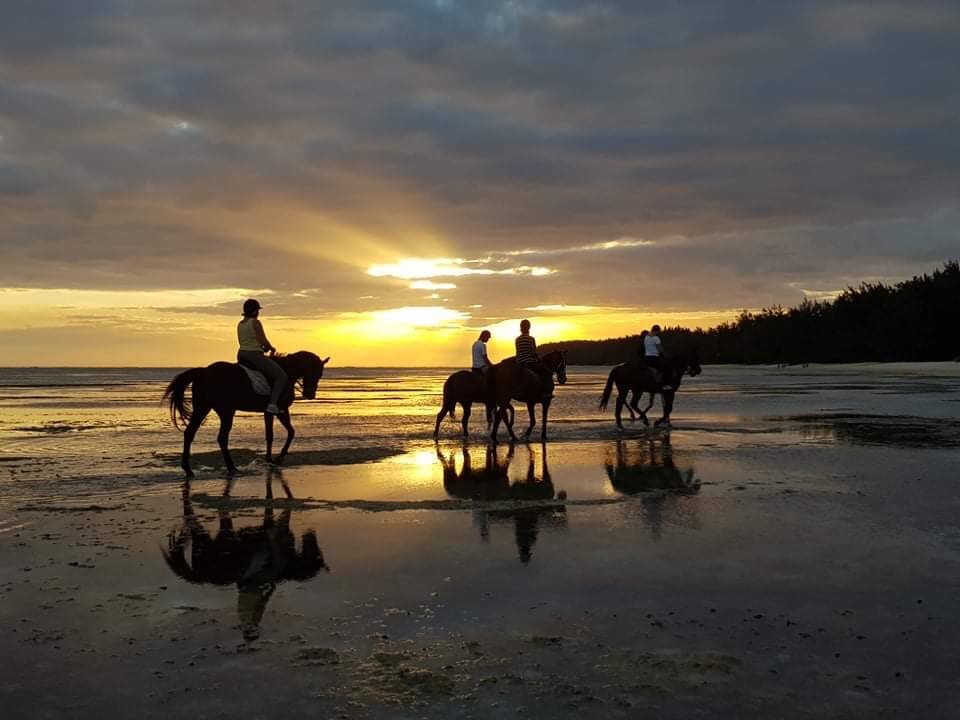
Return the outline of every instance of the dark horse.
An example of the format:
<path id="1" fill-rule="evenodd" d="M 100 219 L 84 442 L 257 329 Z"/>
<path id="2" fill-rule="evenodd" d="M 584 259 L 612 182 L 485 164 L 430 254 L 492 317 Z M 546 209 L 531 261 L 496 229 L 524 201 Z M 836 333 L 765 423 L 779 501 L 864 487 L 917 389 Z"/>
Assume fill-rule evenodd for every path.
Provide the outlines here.
<path id="1" fill-rule="evenodd" d="M 298 550 L 295 533 L 290 529 L 291 508 L 285 508 L 277 519 L 274 515 L 272 485 L 272 477 L 278 477 L 288 498 L 294 497 L 277 469 L 271 468 L 267 475 L 263 517 L 259 526 L 235 528 L 233 514 L 224 508 L 219 511 L 219 521 L 215 532 L 206 528 L 194 512 L 190 494 L 190 482 L 186 481 L 183 488 L 183 514 L 180 527 L 169 534 L 163 556 L 169 568 L 180 578 L 194 584 L 236 585 L 238 592 L 237 606 L 244 640 L 255 640 L 259 635 L 259 625 L 268 602 L 276 587 L 285 580 L 304 581 L 314 577 L 322 570 L 329 571 L 314 530 L 303 532 Z M 229 496 L 230 486 L 229 481 L 223 496 Z"/>
<path id="2" fill-rule="evenodd" d="M 634 406 L 646 426 L 650 424 L 645 413 L 635 404 L 640 393 L 648 392 L 652 395 L 658 393 L 663 397 L 663 415 L 655 424 L 669 424 L 676 390 L 680 387 L 684 373 L 693 376 L 700 374 L 701 368 L 698 353 L 694 350 L 662 359 L 663 383 L 672 386 L 671 390 L 664 391 L 654 377 L 652 370 L 640 359 L 634 359 L 615 367 L 611 370 L 599 404 L 600 410 L 606 410 L 609 401 L 613 385 L 616 384 L 618 392 L 615 411 L 617 428 L 623 430 L 621 415 L 629 392 L 633 391 L 635 400 Z"/>
<path id="3" fill-rule="evenodd" d="M 228 450 L 228 439 L 237 410 L 264 413 L 267 461 L 272 463 L 273 415 L 264 412 L 268 400 L 268 396 L 256 394 L 244 369 L 235 363 L 217 362 L 205 367 L 192 368 L 177 375 L 165 390 L 164 401 L 168 402 L 174 426 L 180 428 L 183 423 L 184 441 L 181 465 L 188 477 L 193 475 L 190 465 L 190 448 L 197 430 L 212 409 L 220 417 L 220 429 L 217 438 L 228 473 L 236 473 L 236 468 Z M 275 462 L 282 462 L 295 435 L 288 410 L 295 398 L 296 382 L 302 382 L 302 398 L 315 399 L 318 382 L 330 357 L 322 360 L 316 355 L 305 350 L 287 355 L 277 355 L 273 358 L 288 374 L 287 385 L 280 397 L 278 404 L 281 411 L 277 418 L 287 431 L 287 438 Z M 188 386 L 192 386 L 192 401 L 187 401 L 185 396 Z"/>
<path id="4" fill-rule="evenodd" d="M 496 406 L 496 412 L 490 438 L 496 442 L 499 425 L 503 419 L 512 441 L 517 439 L 513 429 L 513 421 L 510 405 L 511 399 L 526 403 L 530 417 L 530 424 L 523 436 L 528 440 L 536 423 L 535 405 L 540 402 L 543 406 L 541 440 L 547 440 L 547 426 L 548 414 L 551 398 L 544 396 L 543 382 L 534 371 L 521 368 L 514 357 L 510 357 L 496 364 L 490 370 L 494 375 L 494 391 Z M 540 361 L 551 373 L 556 375 L 557 384 L 566 384 L 566 357 L 563 351 L 553 351 L 543 356 Z"/>
<path id="5" fill-rule="evenodd" d="M 439 437 L 440 425 L 447 413 L 454 419 L 456 403 L 460 403 L 463 409 L 463 416 L 461 421 L 464 438 L 468 437 L 468 425 L 473 403 L 484 404 L 486 408 L 486 415 L 488 431 L 493 419 L 493 404 L 488 404 L 487 375 L 468 370 L 456 371 L 448 377 L 444 384 L 442 406 L 436 417 L 434 438 Z M 512 405 L 509 410 L 510 414 L 509 425 L 513 423 L 513 410 Z"/>

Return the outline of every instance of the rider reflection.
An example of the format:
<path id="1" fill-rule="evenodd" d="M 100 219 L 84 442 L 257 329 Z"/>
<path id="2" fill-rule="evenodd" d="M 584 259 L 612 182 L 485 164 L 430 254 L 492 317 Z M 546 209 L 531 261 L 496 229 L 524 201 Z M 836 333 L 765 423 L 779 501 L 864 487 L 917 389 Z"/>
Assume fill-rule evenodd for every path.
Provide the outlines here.
<path id="1" fill-rule="evenodd" d="M 685 524 L 695 523 L 696 506 L 683 502 L 683 496 L 695 495 L 700 489 L 700 480 L 695 478 L 694 469 L 681 470 L 675 465 L 673 449 L 668 435 L 659 440 L 639 441 L 634 445 L 628 445 L 627 441 L 618 440 L 613 451 L 608 450 L 604 468 L 613 488 L 624 495 L 643 495 L 642 502 L 643 515 L 655 542 L 660 540 L 665 523 Z"/>
<path id="2" fill-rule="evenodd" d="M 163 552 L 166 563 L 175 574 L 188 582 L 197 584 L 236 585 L 238 592 L 237 610 L 244 639 L 250 641 L 259 638 L 261 621 L 268 602 L 279 583 L 285 580 L 304 581 L 314 577 L 321 570 L 328 570 L 314 530 L 302 533 L 300 549 L 296 549 L 296 537 L 290 529 L 291 508 L 286 508 L 275 519 L 273 503 L 272 480 L 278 478 L 288 498 L 294 498 L 279 470 L 271 467 L 266 476 L 266 494 L 263 518 L 259 526 L 235 529 L 232 513 L 224 509 L 218 511 L 219 519 L 217 531 L 213 534 L 205 528 L 193 509 L 189 480 L 183 486 L 183 517 L 181 527 L 169 534 L 167 547 Z M 224 496 L 229 496 L 232 481 L 228 481 Z"/>
<path id="3" fill-rule="evenodd" d="M 461 469 L 457 472 L 455 452 L 446 457 L 438 446 L 436 451 L 443 470 L 444 489 L 452 497 L 495 503 L 499 501 L 553 501 L 556 494 L 547 463 L 546 444 L 541 445 L 541 459 L 539 473 L 533 450 L 529 448 L 527 470 L 524 478 L 511 481 L 509 469 L 515 454 L 515 445 L 511 444 L 502 458 L 493 444 L 486 446 L 482 466 L 475 465 L 475 458 L 469 447 L 463 445 Z M 502 509 L 497 507 L 477 509 L 474 513 L 474 522 L 482 541 L 489 542 L 491 524 L 513 521 L 519 559 L 524 563 L 530 563 L 533 547 L 538 539 L 541 523 L 560 528 L 566 528 L 566 513 L 564 505 L 547 505 Z"/>

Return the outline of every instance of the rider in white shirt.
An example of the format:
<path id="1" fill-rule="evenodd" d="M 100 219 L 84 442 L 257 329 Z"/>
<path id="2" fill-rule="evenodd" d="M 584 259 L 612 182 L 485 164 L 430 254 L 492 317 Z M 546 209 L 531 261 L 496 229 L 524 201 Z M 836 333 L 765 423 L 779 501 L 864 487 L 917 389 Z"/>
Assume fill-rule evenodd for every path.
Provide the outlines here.
<path id="1" fill-rule="evenodd" d="M 490 331 L 484 330 L 476 341 L 472 344 L 472 369 L 474 372 L 485 373 L 492 364 L 487 356 L 486 343 L 490 339 L 491 335 Z"/>
<path id="2" fill-rule="evenodd" d="M 647 366 L 659 372 L 661 377 L 665 378 L 665 373 L 662 364 L 662 357 L 663 349 L 662 342 L 659 336 L 661 331 L 660 326 L 656 324 L 652 326 L 650 333 L 645 336 L 643 340 L 644 352 L 644 359 Z M 662 390 L 670 390 L 673 388 L 668 385 L 663 385 Z"/>

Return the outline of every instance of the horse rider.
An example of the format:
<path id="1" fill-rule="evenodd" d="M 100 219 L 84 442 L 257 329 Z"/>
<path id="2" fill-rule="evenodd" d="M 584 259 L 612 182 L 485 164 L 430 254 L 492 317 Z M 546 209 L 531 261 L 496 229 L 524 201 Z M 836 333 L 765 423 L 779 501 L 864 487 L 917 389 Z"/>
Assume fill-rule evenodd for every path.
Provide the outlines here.
<path id="1" fill-rule="evenodd" d="M 477 374 L 485 375 L 492 364 L 488 357 L 486 345 L 492 334 L 487 330 L 483 330 L 480 334 L 478 339 L 472 344 L 472 371 Z"/>
<path id="2" fill-rule="evenodd" d="M 644 361 L 654 374 L 655 380 L 662 383 L 666 377 L 662 362 L 662 355 L 663 351 L 660 336 L 661 328 L 658 324 L 654 324 L 651 328 L 649 333 L 643 336 Z M 660 388 L 667 391 L 672 390 L 671 386 L 664 384 Z"/>
<path id="3" fill-rule="evenodd" d="M 237 327 L 239 346 L 237 357 L 239 363 L 263 373 L 269 379 L 271 386 L 271 395 L 264 412 L 276 415 L 280 413 L 278 405 L 279 398 L 287 383 L 288 375 L 272 358 L 265 356 L 265 352 L 276 352 L 276 348 L 270 343 L 258 318 L 261 306 L 257 299 L 247 299 L 243 305 L 243 317 Z"/>
<path id="4" fill-rule="evenodd" d="M 531 324 L 529 320 L 523 319 L 520 324 L 521 333 L 515 340 L 516 357 L 518 365 L 522 368 L 531 370 L 540 378 L 543 389 L 543 395 L 545 399 L 553 396 L 553 382 L 552 373 L 541 361 L 537 353 L 536 341 L 529 333 Z"/>

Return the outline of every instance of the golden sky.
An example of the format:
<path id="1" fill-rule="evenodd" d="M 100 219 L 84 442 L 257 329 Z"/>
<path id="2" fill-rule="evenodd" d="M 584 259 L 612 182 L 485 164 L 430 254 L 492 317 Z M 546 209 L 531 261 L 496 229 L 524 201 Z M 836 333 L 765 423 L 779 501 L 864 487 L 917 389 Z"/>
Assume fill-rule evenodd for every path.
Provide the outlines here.
<path id="1" fill-rule="evenodd" d="M 864 280 L 896 281 L 932 269 L 960 253 L 957 134 L 960 6 L 932 1 L 768 3 L 644 3 L 505 0 L 325 3 L 61 3 L 39 0 L 5 9 L 0 37 L 0 365 L 196 365 L 235 355 L 235 324 L 244 298 L 259 297 L 268 334 L 282 350 L 312 349 L 338 365 L 465 365 L 478 331 L 491 329 L 493 358 L 509 355 L 520 318 L 530 318 L 538 342 L 620 336 L 660 325 L 711 326 L 747 309 L 827 297 Z"/>

